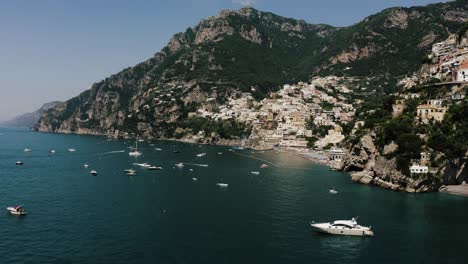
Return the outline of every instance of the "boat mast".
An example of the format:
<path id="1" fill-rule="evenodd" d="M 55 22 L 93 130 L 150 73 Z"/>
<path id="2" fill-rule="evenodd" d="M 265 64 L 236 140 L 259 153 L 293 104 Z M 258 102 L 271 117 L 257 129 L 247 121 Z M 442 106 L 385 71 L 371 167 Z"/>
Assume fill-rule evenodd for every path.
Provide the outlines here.
<path id="1" fill-rule="evenodd" d="M 139 151 L 138 150 L 138 143 L 139 137 L 137 134 L 137 137 L 135 145 L 135 152 Z"/>

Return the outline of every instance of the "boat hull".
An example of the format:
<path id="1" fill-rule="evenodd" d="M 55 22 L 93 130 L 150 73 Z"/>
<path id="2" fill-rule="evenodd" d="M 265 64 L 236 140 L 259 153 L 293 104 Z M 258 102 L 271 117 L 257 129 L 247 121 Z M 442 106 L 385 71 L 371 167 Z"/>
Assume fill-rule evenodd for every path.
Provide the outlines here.
<path id="1" fill-rule="evenodd" d="M 374 235 L 373 231 L 368 228 L 356 229 L 345 228 L 335 227 L 326 227 L 320 226 L 320 224 L 315 225 L 311 223 L 311 226 L 315 231 L 326 234 L 334 235 L 355 236 L 366 236 L 370 237 L 374 236 Z"/>

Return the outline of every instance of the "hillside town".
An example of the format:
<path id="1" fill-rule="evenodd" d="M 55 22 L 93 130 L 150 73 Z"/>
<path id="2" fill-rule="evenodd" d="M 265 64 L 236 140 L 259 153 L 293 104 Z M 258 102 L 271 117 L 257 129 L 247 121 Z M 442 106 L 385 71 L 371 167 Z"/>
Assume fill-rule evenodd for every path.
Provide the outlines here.
<path id="1" fill-rule="evenodd" d="M 300 83 L 292 85 L 285 85 L 279 91 L 270 93 L 268 97 L 258 102 L 248 93 L 244 93 L 238 98 L 234 99 L 230 98 L 227 104 L 220 106 L 218 111 L 209 111 L 205 108 L 201 108 L 191 115 L 218 120 L 235 119 L 253 126 L 250 139 L 254 148 L 263 150 L 275 148 L 300 149 L 311 147 L 322 149 L 327 149 L 340 143 L 344 138 L 340 124 L 345 124 L 353 120 L 355 112 L 353 105 L 347 102 L 347 98 L 341 94 L 352 93 L 346 86 L 341 86 L 330 88 L 325 85 L 335 77 L 328 77 L 324 78 L 316 78 L 310 83 Z M 320 128 L 325 129 L 326 134 L 319 138 L 313 129 Z M 329 95 L 337 89 L 342 93 L 336 97 Z"/>

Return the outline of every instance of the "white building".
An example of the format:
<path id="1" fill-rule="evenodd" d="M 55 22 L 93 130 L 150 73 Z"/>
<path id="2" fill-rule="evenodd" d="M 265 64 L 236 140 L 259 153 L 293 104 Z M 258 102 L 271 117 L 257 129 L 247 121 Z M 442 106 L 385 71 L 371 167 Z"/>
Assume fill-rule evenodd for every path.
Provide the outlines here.
<path id="1" fill-rule="evenodd" d="M 410 173 L 413 174 L 423 174 L 428 173 L 428 166 L 424 166 L 416 164 L 414 164 L 408 169 L 410 169 Z"/>

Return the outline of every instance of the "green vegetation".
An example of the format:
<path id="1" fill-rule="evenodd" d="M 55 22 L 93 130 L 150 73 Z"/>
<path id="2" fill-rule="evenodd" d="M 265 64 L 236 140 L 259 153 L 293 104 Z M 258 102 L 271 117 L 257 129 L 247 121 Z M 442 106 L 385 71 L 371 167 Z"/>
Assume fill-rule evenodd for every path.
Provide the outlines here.
<path id="1" fill-rule="evenodd" d="M 201 131 L 205 134 L 203 135 L 210 137 L 213 133 L 218 134 L 220 138 L 229 139 L 239 139 L 244 138 L 249 136 L 251 132 L 251 128 L 245 124 L 237 121 L 233 119 L 223 120 L 217 120 L 217 121 L 200 117 L 195 117 L 186 119 L 182 122 L 180 126 L 185 129 L 190 129 L 193 134 L 197 134 Z"/>

